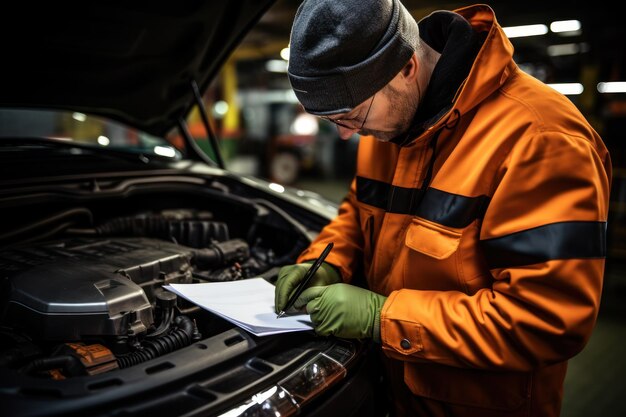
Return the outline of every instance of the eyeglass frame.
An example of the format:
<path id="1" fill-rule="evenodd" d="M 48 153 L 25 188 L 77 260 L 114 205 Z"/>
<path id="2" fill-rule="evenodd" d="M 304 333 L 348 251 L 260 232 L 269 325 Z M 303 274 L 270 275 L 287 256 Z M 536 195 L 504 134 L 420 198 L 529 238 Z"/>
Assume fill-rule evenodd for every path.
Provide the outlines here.
<path id="1" fill-rule="evenodd" d="M 374 100 L 376 95 L 376 92 L 372 97 L 364 118 L 362 123 L 360 127 L 352 126 L 345 124 L 346 122 L 355 119 L 332 119 L 327 116 L 320 116 L 321 119 L 327 120 L 337 125 L 346 129 L 359 131 L 362 130 L 366 122 Z"/>

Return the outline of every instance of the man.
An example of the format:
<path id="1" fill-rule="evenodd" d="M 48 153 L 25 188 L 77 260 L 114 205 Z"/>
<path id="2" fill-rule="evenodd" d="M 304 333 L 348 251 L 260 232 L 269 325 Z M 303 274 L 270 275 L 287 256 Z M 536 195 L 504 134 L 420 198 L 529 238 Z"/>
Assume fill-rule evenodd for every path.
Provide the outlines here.
<path id="1" fill-rule="evenodd" d="M 355 179 L 338 215 L 292 265 L 281 269 L 276 288 L 276 308 L 279 312 L 308 268 L 330 241 L 335 247 L 294 307 L 307 309 L 318 334 L 350 338 L 373 338 L 381 347 L 394 404 L 394 415 L 479 416 L 559 416 L 567 360 L 582 350 L 590 336 L 597 317 L 602 287 L 610 180 L 610 157 L 599 136 L 567 98 L 520 70 L 512 59 L 513 49 L 488 5 L 476 5 L 454 11 L 436 11 L 417 24 L 398 0 L 304 0 L 296 15 L 291 34 L 289 79 L 305 111 L 335 122 L 342 138 L 361 133 Z M 348 284 L 364 275 L 368 289 Z"/>

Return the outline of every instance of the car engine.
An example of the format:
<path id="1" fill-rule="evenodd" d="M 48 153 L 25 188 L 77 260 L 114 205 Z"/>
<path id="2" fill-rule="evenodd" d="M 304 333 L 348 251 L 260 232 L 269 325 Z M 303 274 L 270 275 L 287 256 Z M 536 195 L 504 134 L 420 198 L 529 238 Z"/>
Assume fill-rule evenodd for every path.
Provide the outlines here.
<path id="1" fill-rule="evenodd" d="M 0 251 L 0 365 L 26 375 L 55 379 L 64 379 L 82 375 L 92 375 L 132 366 L 185 347 L 203 338 L 224 330 L 229 324 L 162 288 L 167 284 L 227 281 L 261 276 L 270 280 L 275 278 L 279 265 L 302 249 L 306 239 L 295 239 L 286 232 L 277 233 L 275 227 L 285 220 L 258 206 L 250 217 L 225 216 L 225 222 L 214 218 L 216 213 L 186 209 L 147 210 L 128 216 L 109 217 L 99 222 L 93 220 L 95 214 L 88 208 L 73 208 L 60 211 L 0 236 L 0 242 L 15 240 L 18 244 L 4 245 Z M 293 242 L 280 244 L 276 239 Z"/>

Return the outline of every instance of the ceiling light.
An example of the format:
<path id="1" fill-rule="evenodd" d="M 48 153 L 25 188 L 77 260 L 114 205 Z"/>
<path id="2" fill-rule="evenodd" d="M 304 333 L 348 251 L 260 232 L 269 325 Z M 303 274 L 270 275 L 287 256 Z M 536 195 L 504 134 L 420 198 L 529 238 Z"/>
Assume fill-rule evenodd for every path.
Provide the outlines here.
<path id="1" fill-rule="evenodd" d="M 563 20 L 561 21 L 555 21 L 550 24 L 550 30 L 556 33 L 569 32 L 573 32 L 580 31 L 581 27 L 581 22 L 577 20 Z"/>
<path id="2" fill-rule="evenodd" d="M 580 83 L 553 83 L 547 85 L 565 95 L 580 95 L 584 90 L 584 86 Z"/>
<path id="3" fill-rule="evenodd" d="M 626 93 L 626 82 L 600 82 L 597 86 L 597 90 L 601 93 Z"/>
<path id="4" fill-rule="evenodd" d="M 579 54 L 581 48 L 578 44 L 574 43 L 568 43 L 570 44 L 565 44 L 551 45 L 547 47 L 547 54 L 550 56 L 559 56 Z"/>
<path id="5" fill-rule="evenodd" d="M 504 27 L 503 30 L 508 38 L 512 38 L 534 36 L 543 35 L 548 33 L 548 27 L 543 24 L 535 24 L 531 25 L 513 26 L 508 27 Z"/>
<path id="6" fill-rule="evenodd" d="M 281 49 L 280 55 L 283 60 L 287 61 L 289 60 L 290 48 L 288 47 Z"/>

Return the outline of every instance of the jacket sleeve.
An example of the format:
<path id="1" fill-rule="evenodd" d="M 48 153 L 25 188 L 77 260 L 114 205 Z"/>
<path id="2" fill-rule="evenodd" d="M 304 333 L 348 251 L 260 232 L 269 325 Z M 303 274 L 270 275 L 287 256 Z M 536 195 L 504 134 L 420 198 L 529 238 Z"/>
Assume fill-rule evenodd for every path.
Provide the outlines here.
<path id="1" fill-rule="evenodd" d="M 362 258 L 363 239 L 360 225 L 359 214 L 356 202 L 356 183 L 354 179 L 348 193 L 340 205 L 338 214 L 320 233 L 307 249 L 302 252 L 296 261 L 299 263 L 316 259 L 321 253 L 329 242 L 334 242 L 333 249 L 326 259 L 326 262 L 338 268 L 342 276 L 343 282 L 350 282 L 353 272 Z"/>
<path id="2" fill-rule="evenodd" d="M 515 145 L 497 173 L 492 197 L 483 219 L 477 256 L 483 256 L 493 284 L 470 295 L 460 291 L 425 291 L 402 289 L 391 293 L 383 308 L 381 316 L 381 332 L 383 347 L 387 355 L 401 360 L 434 362 L 451 366 L 487 369 L 528 370 L 535 367 L 567 360 L 582 350 L 590 336 L 597 317 L 601 295 L 606 245 L 606 230 L 611 172 L 609 155 L 597 136 L 582 138 L 556 132 L 543 132 Z M 398 344 L 398 337 L 408 339 L 404 344 Z"/>

